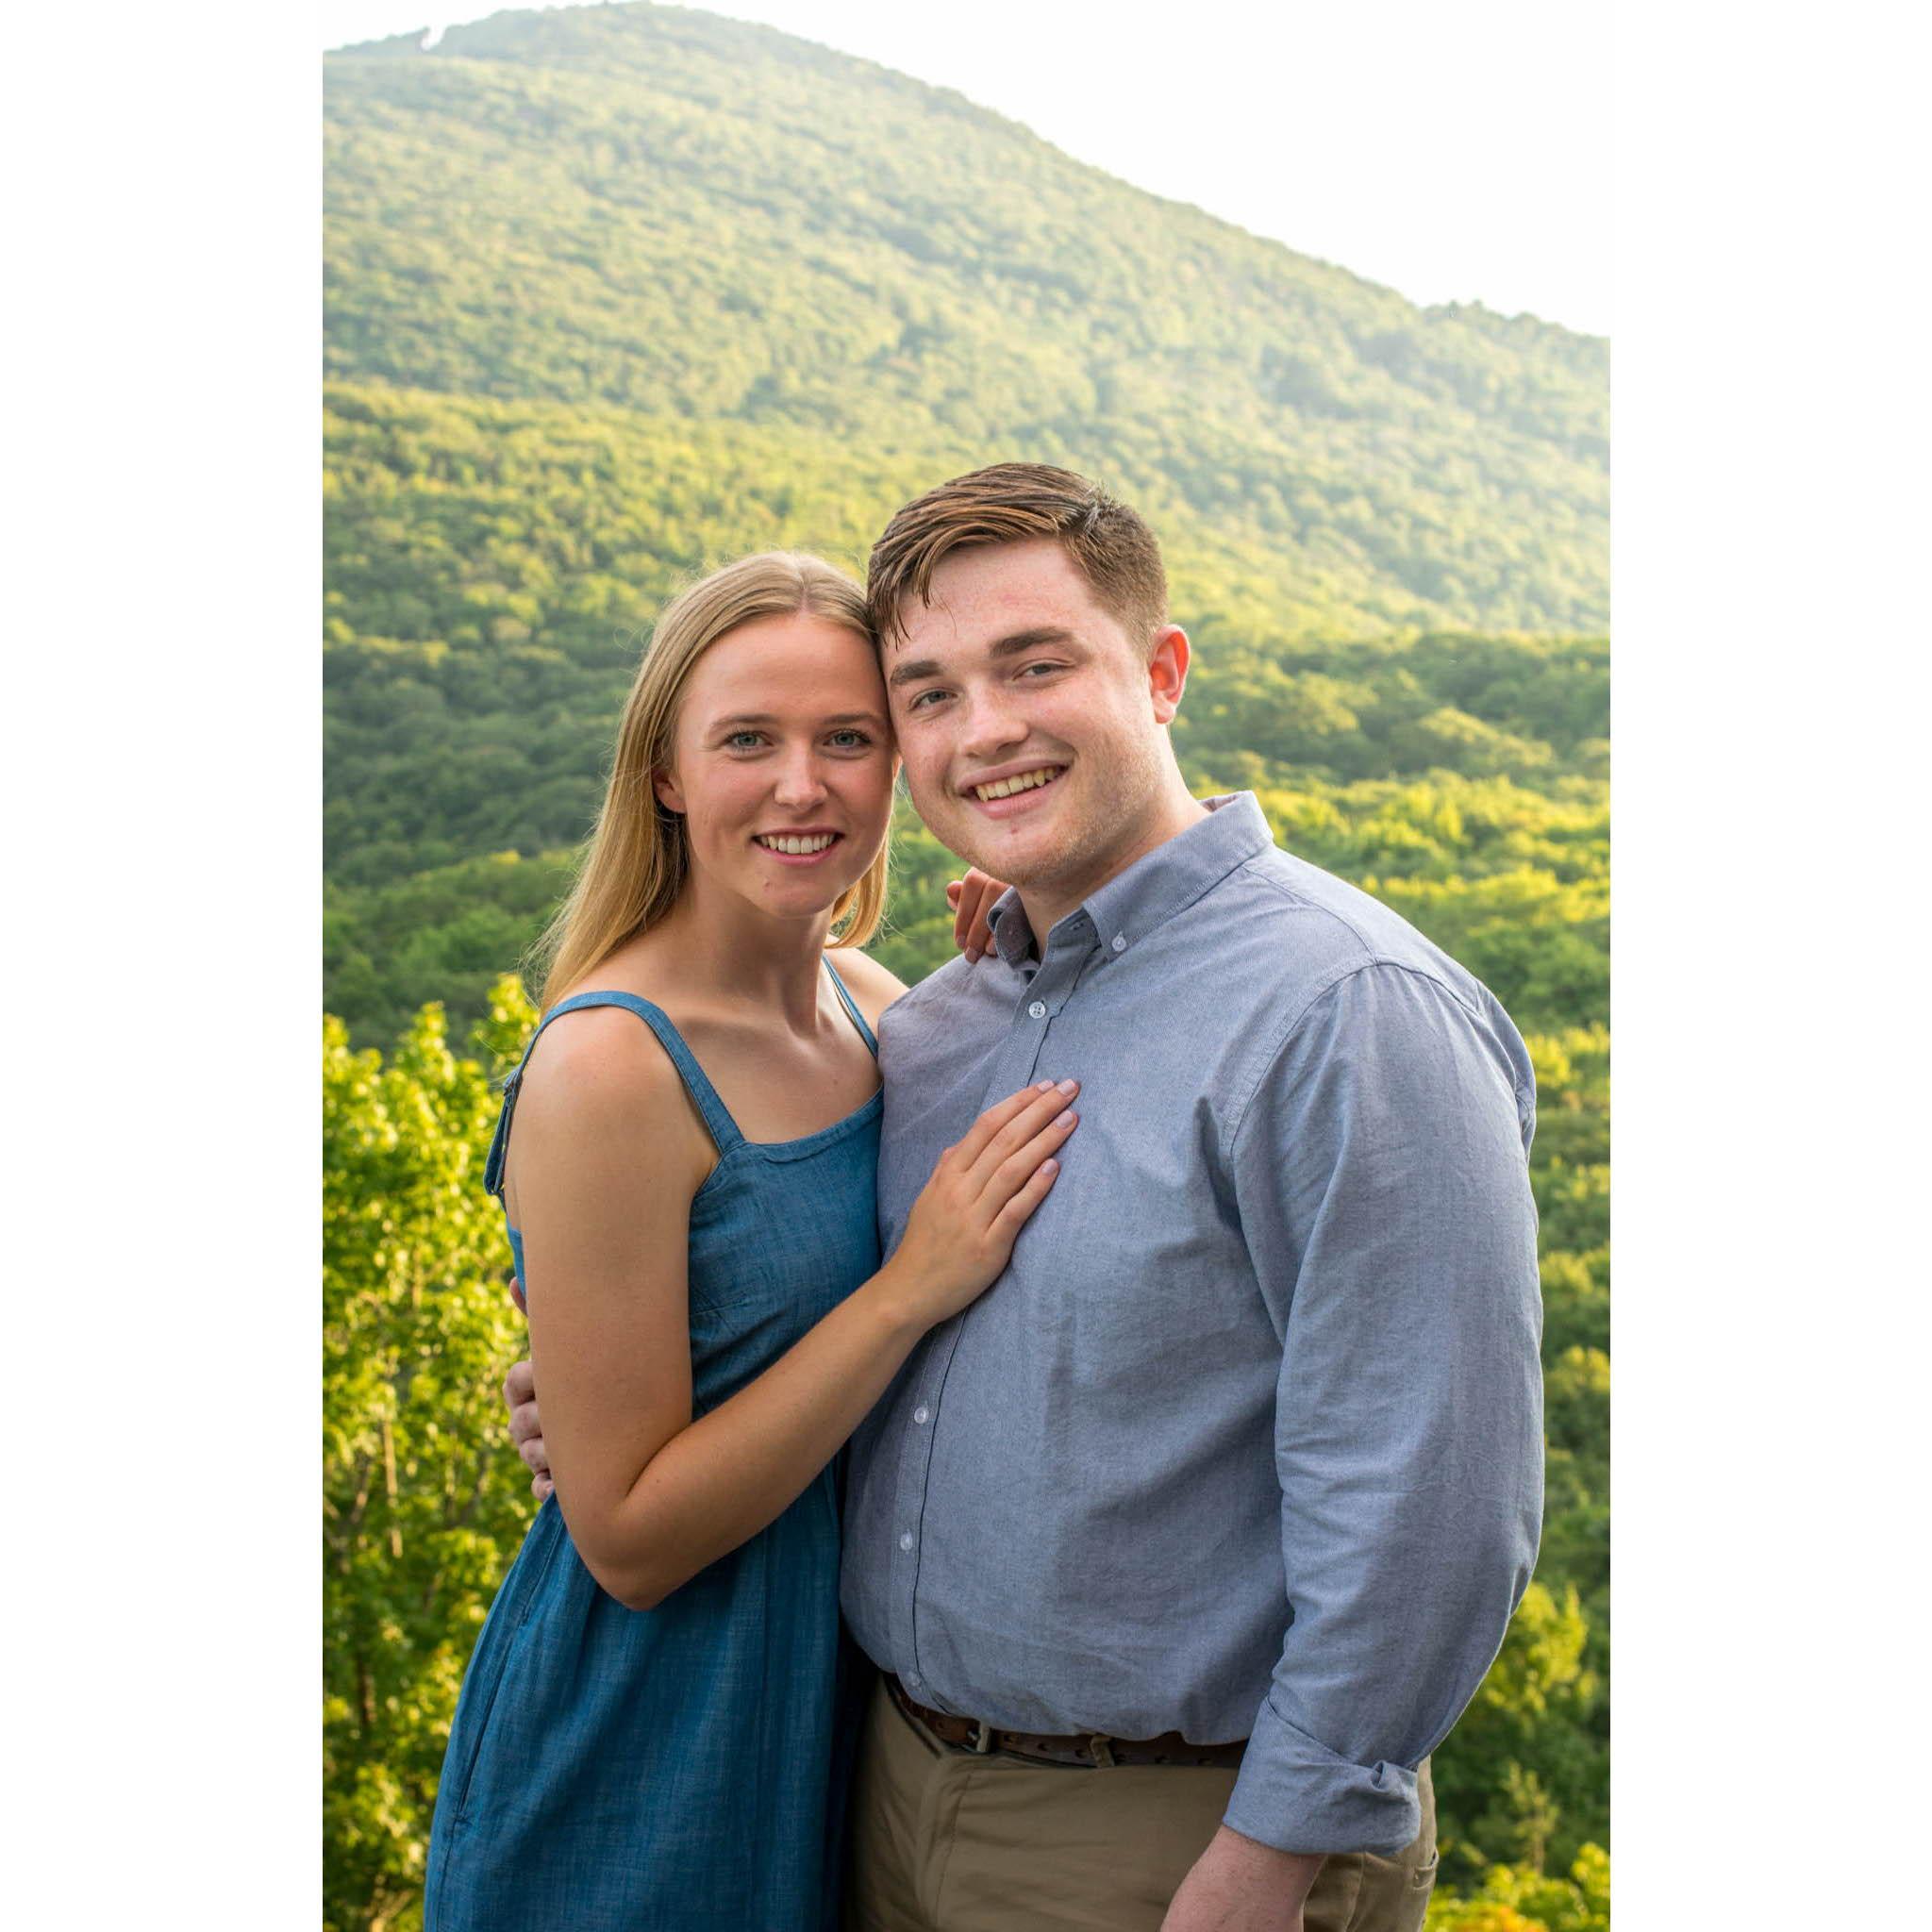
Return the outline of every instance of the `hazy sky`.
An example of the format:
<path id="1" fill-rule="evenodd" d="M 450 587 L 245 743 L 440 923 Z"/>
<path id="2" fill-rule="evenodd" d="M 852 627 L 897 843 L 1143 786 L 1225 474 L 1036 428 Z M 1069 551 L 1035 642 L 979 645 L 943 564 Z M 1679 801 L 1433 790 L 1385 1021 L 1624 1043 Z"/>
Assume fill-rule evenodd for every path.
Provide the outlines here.
<path id="1" fill-rule="evenodd" d="M 1610 0 L 1278 0 L 1265 11 L 1249 0 L 1183 0 L 1140 15 L 1111 5 L 979 0 L 969 9 L 862 0 L 727 0 L 706 10 L 764 23 L 956 90 L 1021 123 L 1079 159 L 1395 288 L 1419 303 L 1472 299 L 1605 335 L 1611 327 Z M 499 9 L 481 0 L 325 0 L 319 7 L 325 46 L 480 18 Z"/>

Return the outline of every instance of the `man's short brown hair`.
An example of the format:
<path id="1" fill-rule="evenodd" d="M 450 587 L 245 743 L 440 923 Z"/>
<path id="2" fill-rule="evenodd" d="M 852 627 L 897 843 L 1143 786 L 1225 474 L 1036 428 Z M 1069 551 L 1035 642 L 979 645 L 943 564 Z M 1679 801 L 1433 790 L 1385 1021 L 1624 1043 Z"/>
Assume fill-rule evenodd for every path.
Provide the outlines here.
<path id="1" fill-rule="evenodd" d="M 1154 632 L 1167 622 L 1167 586 L 1159 548 L 1151 530 L 1133 509 L 1074 473 L 1041 464 L 1007 461 L 954 478 L 910 502 L 894 514 L 870 555 L 866 592 L 870 615 L 881 641 L 890 642 L 901 634 L 900 611 L 908 595 L 929 605 L 932 572 L 954 550 L 1045 539 L 1058 541 L 1089 584 L 1096 599 L 1142 648 L 1151 649 Z"/>

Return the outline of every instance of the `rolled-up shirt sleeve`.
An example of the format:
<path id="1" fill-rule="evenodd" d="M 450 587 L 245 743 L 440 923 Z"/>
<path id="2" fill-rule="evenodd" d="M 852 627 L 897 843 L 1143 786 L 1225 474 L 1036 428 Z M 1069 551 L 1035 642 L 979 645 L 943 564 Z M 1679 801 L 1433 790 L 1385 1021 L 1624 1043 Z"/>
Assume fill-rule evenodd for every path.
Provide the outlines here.
<path id="1" fill-rule="evenodd" d="M 1421 1828 L 1415 1768 L 1446 1736 L 1495 1657 L 1535 1562 L 1542 1504 L 1541 1306 L 1526 1153 L 1535 1100 L 1525 1054 L 1507 1018 L 1424 972 L 1380 960 L 1349 971 L 1291 1020 L 1267 1055 L 1230 1131 L 1236 1208 L 1283 1352 L 1274 1433 L 1289 1626 L 1224 1820 L 1262 1843 L 1299 1853 L 1396 1852 Z"/>

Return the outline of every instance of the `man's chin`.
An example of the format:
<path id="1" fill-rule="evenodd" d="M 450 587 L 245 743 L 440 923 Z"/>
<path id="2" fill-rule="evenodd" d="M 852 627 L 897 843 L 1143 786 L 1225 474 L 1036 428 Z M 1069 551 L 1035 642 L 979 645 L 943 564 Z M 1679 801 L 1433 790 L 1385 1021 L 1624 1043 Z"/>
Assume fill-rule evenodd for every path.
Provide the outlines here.
<path id="1" fill-rule="evenodd" d="M 1027 888 L 1046 883 L 1066 867 L 1066 853 L 1052 841 L 1028 834 L 1004 841 L 985 839 L 983 825 L 958 827 L 941 840 L 960 860 L 1013 887 Z"/>
<path id="2" fill-rule="evenodd" d="M 1070 855 L 1081 842 L 1063 805 L 1048 810 L 1035 823 L 1031 815 L 1004 821 L 985 817 L 970 805 L 949 803 L 944 812 L 920 813 L 928 829 L 960 860 L 1011 885 L 1025 887 L 1047 883 L 1067 867 Z"/>

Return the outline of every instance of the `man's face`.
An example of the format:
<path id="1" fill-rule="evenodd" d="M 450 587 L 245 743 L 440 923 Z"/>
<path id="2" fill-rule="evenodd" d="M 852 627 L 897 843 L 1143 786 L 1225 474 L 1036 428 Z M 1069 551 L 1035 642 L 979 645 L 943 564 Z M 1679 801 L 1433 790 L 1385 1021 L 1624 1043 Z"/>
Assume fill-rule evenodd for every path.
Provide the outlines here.
<path id="1" fill-rule="evenodd" d="M 1080 571 L 1057 541 L 1043 540 L 955 551 L 934 570 L 930 606 L 909 597 L 901 613 L 905 629 L 884 653 L 891 709 L 914 806 L 929 828 L 956 854 L 995 876 L 1053 897 L 1084 895 L 1135 853 L 1137 838 L 1158 807 L 1167 754 L 1163 727 L 1174 715 L 1186 669 L 1187 640 L 1172 626 L 1159 633 L 1153 658 L 1097 601 Z"/>

